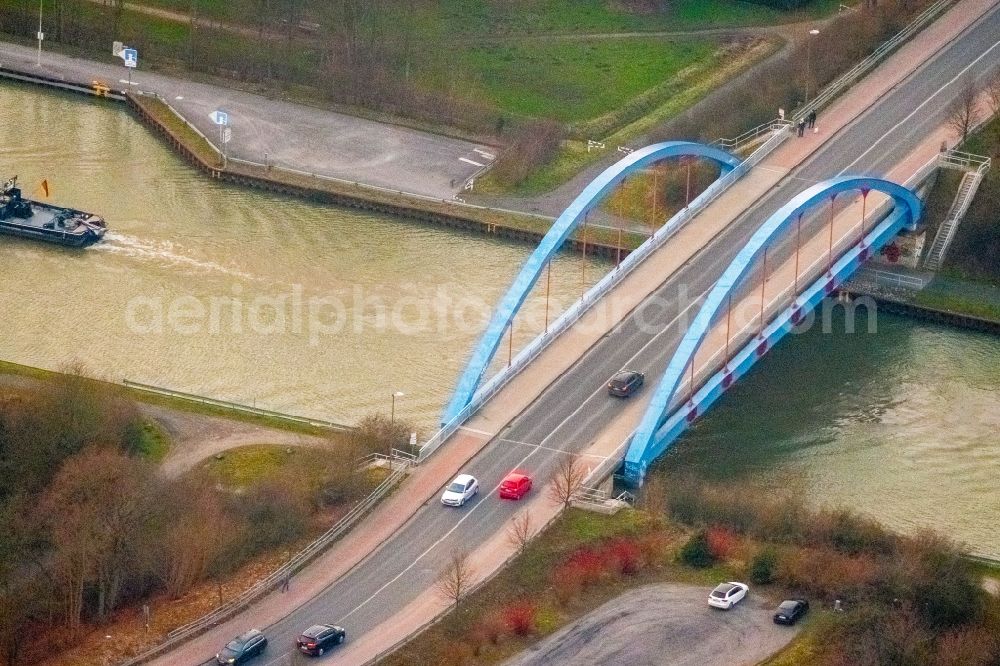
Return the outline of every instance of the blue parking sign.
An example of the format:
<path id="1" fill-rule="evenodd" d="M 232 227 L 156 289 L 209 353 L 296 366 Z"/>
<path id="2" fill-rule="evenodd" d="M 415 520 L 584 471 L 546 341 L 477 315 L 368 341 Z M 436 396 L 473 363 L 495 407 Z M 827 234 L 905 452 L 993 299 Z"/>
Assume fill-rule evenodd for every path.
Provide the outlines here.
<path id="1" fill-rule="evenodd" d="M 122 52 L 125 67 L 133 68 L 137 68 L 138 54 L 137 49 L 131 48 L 125 48 Z"/>

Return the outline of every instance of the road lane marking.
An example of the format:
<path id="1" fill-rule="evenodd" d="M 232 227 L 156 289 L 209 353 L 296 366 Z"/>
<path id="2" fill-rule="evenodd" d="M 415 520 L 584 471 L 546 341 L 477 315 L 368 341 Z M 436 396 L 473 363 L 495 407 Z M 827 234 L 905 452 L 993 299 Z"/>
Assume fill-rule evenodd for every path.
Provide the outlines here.
<path id="1" fill-rule="evenodd" d="M 497 492 L 501 484 L 497 484 L 484 498 L 463 515 L 453 527 L 418 556 L 412 563 L 337 621 L 341 623 L 372 601 L 386 589 L 401 578 L 414 567 L 427 555 L 449 537 L 470 517 L 484 504 L 485 498 Z M 606 389 L 603 380 L 600 387 L 580 404 L 575 410 L 562 421 L 529 453 L 518 462 L 515 468 L 520 467 L 540 450 L 544 448 L 544 444 L 581 411 L 594 396 Z M 701 301 L 704 297 L 714 286 L 707 289 L 664 327 L 660 332 L 655 335 L 634 355 L 627 361 L 626 365 L 632 362 L 689 310 Z"/>
<path id="2" fill-rule="evenodd" d="M 496 436 L 497 433 L 494 433 L 472 428 L 467 426 L 460 426 L 459 429 L 462 430 L 466 430 L 473 433 L 481 435 L 490 437 L 491 439 Z"/>
<path id="3" fill-rule="evenodd" d="M 479 167 L 484 167 L 485 165 L 464 157 L 460 157 L 459 160 L 472 165 Z"/>
<path id="4" fill-rule="evenodd" d="M 479 149 L 475 149 L 473 150 L 484 158 L 491 161 L 496 159 L 495 155 Z"/>
<path id="5" fill-rule="evenodd" d="M 904 118 L 887 131 L 878 139 L 864 152 L 850 164 L 838 173 L 837 176 L 841 176 L 863 159 L 873 150 L 886 138 L 907 122 L 946 88 L 950 86 L 964 75 L 981 60 L 1000 45 L 1000 41 L 997 41 L 977 58 L 970 63 L 951 79 L 926 99 Z"/>
<path id="6" fill-rule="evenodd" d="M 551 447 L 546 447 L 539 444 L 504 438 L 501 438 L 497 441 L 508 443 L 515 444 L 532 448 L 538 448 L 557 453 L 574 454 L 574 452 L 562 449 Z M 605 460 L 610 456 L 603 456 L 598 454 L 582 453 L 575 453 L 575 455 L 586 457 L 595 458 L 601 460 Z"/>

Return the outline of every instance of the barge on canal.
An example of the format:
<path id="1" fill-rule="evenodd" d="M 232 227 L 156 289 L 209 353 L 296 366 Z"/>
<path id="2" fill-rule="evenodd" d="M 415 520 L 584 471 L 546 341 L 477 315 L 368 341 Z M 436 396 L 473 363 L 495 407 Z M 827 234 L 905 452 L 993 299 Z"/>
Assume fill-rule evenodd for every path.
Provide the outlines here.
<path id="1" fill-rule="evenodd" d="M 107 229 L 106 223 L 101 217 L 78 210 L 56 206 L 24 198 L 14 176 L 6 182 L 0 192 L 0 233 L 45 241 L 69 247 L 85 247 L 102 239 Z"/>

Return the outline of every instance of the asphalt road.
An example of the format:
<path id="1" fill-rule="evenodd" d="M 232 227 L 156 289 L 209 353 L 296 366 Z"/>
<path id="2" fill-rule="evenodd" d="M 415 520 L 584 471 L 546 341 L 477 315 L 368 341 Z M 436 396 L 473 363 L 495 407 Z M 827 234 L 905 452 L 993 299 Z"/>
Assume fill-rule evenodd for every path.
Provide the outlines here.
<path id="1" fill-rule="evenodd" d="M 958 91 L 965 70 L 981 80 L 1000 65 L 1000 10 L 994 8 L 988 15 L 876 103 L 866 113 L 818 150 L 808 162 L 792 173 L 671 277 L 641 306 L 578 360 L 571 370 L 545 390 L 540 398 L 508 425 L 464 470 L 479 478 L 484 491 L 462 509 L 446 509 L 434 497 L 399 532 L 327 590 L 288 617 L 266 629 L 271 645 L 259 665 L 290 663 L 289 648 L 298 632 L 314 622 L 335 622 L 348 628 L 348 640 L 376 627 L 433 584 L 441 566 L 453 552 L 483 543 L 517 511 L 517 503 L 501 503 L 492 491 L 507 472 L 515 468 L 531 472 L 539 489 L 545 484 L 562 454 L 583 450 L 620 411 L 622 402 L 607 395 L 604 387 L 608 377 L 623 366 L 644 370 L 653 382 L 662 373 L 684 330 L 678 321 L 686 319 L 741 246 L 773 211 L 814 182 L 843 173 L 880 175 L 912 150 L 929 131 L 941 124 L 947 104 Z M 326 658 L 329 663 L 338 663 L 335 653 Z"/>
<path id="2" fill-rule="evenodd" d="M 597 664 L 627 664 L 631 666 L 698 666 L 715 663 L 750 665 L 759 663 L 788 643 L 799 628 L 776 625 L 772 619 L 776 605 L 752 593 L 732 609 L 724 611 L 708 607 L 706 599 L 710 588 L 689 585 L 661 584 L 632 590 L 607 603 L 506 662 L 503 666 L 591 666 Z"/>
<path id="3" fill-rule="evenodd" d="M 233 136 L 227 148 L 228 156 L 287 167 L 406 192 L 448 199 L 461 189 L 465 179 L 490 162 L 497 150 L 462 140 L 365 119 L 226 88 L 184 80 L 139 69 L 132 74 L 133 89 L 158 93 L 218 146 L 220 129 L 208 116 L 219 107 L 229 112 Z M 0 42 L 0 64 L 21 70 L 84 83 L 100 79 L 115 88 L 128 89 L 127 70 L 120 64 L 107 64 L 43 51 L 40 67 L 36 65 L 36 52 L 32 48 Z M 145 61 L 140 53 L 140 66 Z"/>

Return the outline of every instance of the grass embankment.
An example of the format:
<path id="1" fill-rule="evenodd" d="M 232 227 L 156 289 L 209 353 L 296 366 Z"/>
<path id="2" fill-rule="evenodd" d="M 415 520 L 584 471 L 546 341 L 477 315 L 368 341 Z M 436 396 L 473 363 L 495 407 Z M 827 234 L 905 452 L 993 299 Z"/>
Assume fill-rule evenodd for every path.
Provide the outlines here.
<path id="1" fill-rule="evenodd" d="M 1000 322 L 1000 286 L 990 283 L 981 283 L 971 282 L 961 273 L 950 273 L 946 271 L 934 278 L 930 284 L 913 296 L 913 303 L 928 308 Z"/>
<path id="2" fill-rule="evenodd" d="M 987 566 L 965 560 L 958 548 L 943 538 L 925 533 L 912 538 L 893 534 L 872 521 L 843 510 L 812 510 L 795 497 L 759 492 L 750 487 L 710 486 L 687 479 L 652 479 L 644 490 L 645 507 L 608 517 L 571 510 L 564 513 L 500 573 L 462 601 L 441 620 L 382 662 L 391 666 L 431 663 L 446 665 L 497 664 L 629 588 L 661 581 L 689 582 L 710 587 L 722 580 L 748 580 L 753 594 L 772 598 L 807 597 L 813 605 L 799 638 L 767 662 L 773 666 L 796 664 L 988 664 L 1000 657 L 1000 601 L 979 588 Z M 834 599 L 842 600 L 844 612 L 832 611 Z"/>
<path id="3" fill-rule="evenodd" d="M 104 388 L 110 388 L 134 401 L 190 413 L 220 417 L 261 426 L 312 435 L 324 436 L 331 434 L 328 429 L 296 421 L 292 421 L 275 416 L 255 414 L 204 403 L 187 398 L 162 395 L 130 388 L 108 381 L 85 377 L 80 380 L 86 383 L 94 382 Z M 38 380 L 50 380 L 65 376 L 63 373 L 0 360 L 0 375 L 12 375 L 32 378 Z M 160 445 L 150 443 L 155 451 Z"/>
<path id="4" fill-rule="evenodd" d="M 997 164 L 1000 159 L 1000 114 L 978 131 L 961 146 L 961 150 L 975 154 L 991 157 L 994 165 L 985 174 L 976 195 L 957 230 L 944 262 L 944 268 L 953 274 L 968 279 L 1000 285 L 1000 226 L 997 222 L 1000 211 L 1000 169 Z M 950 204 L 952 198 L 948 198 L 944 203 Z"/>
<path id="5" fill-rule="evenodd" d="M 223 162 L 221 154 L 201 135 L 197 132 L 180 117 L 164 102 L 156 98 L 142 96 L 140 106 L 153 116 L 166 132 L 193 153 L 206 167 L 221 169 Z"/>
<path id="6" fill-rule="evenodd" d="M 438 2 L 385 8 L 392 11 L 416 14 L 417 35 L 424 36 L 438 32 L 465 37 L 521 36 L 555 33 L 633 32 L 691 30 L 765 25 L 794 22 L 817 18 L 836 12 L 841 2 L 837 0 L 816 0 L 800 10 L 788 12 L 737 0 L 672 0 L 668 12 L 630 12 L 621 10 L 629 3 L 609 3 L 605 0 L 549 0 L 531 3 L 526 10 L 525 3 L 484 0 L 442 0 Z M 198 4 L 198 15 L 241 24 L 248 20 L 246 4 L 229 0 L 201 0 Z M 169 9 L 185 14 L 190 11 L 190 0 L 144 0 L 141 4 Z M 325 0 L 308 0 L 304 5 L 306 16 Z"/>
<path id="7" fill-rule="evenodd" d="M 658 125 L 681 113 L 720 85 L 776 52 L 782 43 L 775 39 L 760 39 L 747 44 L 720 48 L 680 70 L 673 76 L 625 101 L 613 111 L 571 124 L 569 130 L 572 137 L 563 141 L 553 159 L 531 172 L 527 178 L 515 184 L 504 183 L 490 171 L 476 181 L 476 192 L 486 194 L 510 194 L 526 196 L 548 191 L 567 181 L 587 166 L 605 157 L 608 152 L 648 132 Z M 605 149 L 587 151 L 587 139 L 599 140 L 605 144 Z"/>
<path id="8" fill-rule="evenodd" d="M 303 486 L 312 486 L 322 483 L 332 455 L 341 455 L 327 449 L 308 447 L 293 447 L 282 445 L 256 444 L 230 449 L 204 461 L 194 473 L 205 475 L 214 482 L 231 489 L 243 489 L 292 469 Z M 373 488 L 388 476 L 388 469 L 374 467 L 365 471 L 365 485 Z"/>

